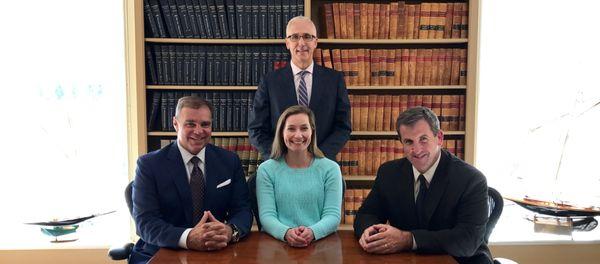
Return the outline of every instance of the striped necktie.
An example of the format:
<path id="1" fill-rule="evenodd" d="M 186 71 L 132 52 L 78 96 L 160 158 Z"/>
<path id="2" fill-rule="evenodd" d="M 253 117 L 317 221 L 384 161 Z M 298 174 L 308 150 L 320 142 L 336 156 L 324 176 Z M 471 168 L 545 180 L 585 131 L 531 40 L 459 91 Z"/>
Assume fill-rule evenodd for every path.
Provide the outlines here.
<path id="1" fill-rule="evenodd" d="M 301 71 L 298 73 L 300 76 L 300 81 L 298 91 L 298 101 L 299 105 L 305 106 L 308 107 L 309 105 L 309 101 L 307 89 L 306 84 L 304 77 L 310 72 L 306 71 Z"/>
<path id="2" fill-rule="evenodd" d="M 192 197 L 193 213 L 193 221 L 194 225 L 199 222 L 203 214 L 202 210 L 203 204 L 204 195 L 205 187 L 205 181 L 202 170 L 198 166 L 200 160 L 197 156 L 193 156 L 191 160 L 193 167 L 190 178 L 190 188 Z"/>

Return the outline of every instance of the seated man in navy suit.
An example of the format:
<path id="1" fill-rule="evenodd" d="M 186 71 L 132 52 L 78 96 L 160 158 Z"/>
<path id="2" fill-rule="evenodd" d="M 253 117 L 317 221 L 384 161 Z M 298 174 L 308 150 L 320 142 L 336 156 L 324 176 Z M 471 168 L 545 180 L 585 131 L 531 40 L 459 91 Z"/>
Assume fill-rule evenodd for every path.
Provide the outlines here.
<path id="1" fill-rule="evenodd" d="M 334 160 L 349 138 L 351 133 L 350 116 L 350 104 L 344 78 L 341 72 L 315 64 L 312 57 L 318 41 L 315 24 L 306 17 L 299 16 L 291 19 L 288 23 L 286 30 L 286 46 L 291 55 L 291 61 L 284 68 L 269 72 L 261 81 L 256 91 L 253 103 L 253 108 L 249 116 L 248 132 L 251 144 L 258 149 L 264 159 L 270 158 L 271 148 L 275 133 L 276 124 L 280 115 L 289 107 L 295 105 L 302 105 L 310 108 L 315 115 L 317 145 L 328 159 Z"/>
<path id="2" fill-rule="evenodd" d="M 177 132 L 177 140 L 164 148 L 141 156 L 138 160 L 135 180 L 133 184 L 133 215 L 140 240 L 136 244 L 130 256 L 130 263 L 147 262 L 161 247 L 172 248 L 179 248 L 204 251 L 221 249 L 247 235 L 252 224 L 252 215 L 249 204 L 248 190 L 240 161 L 237 155 L 210 144 L 213 107 L 208 102 L 198 97 L 189 96 L 179 99 L 173 124 Z"/>
<path id="3" fill-rule="evenodd" d="M 417 253 L 443 253 L 451 255 L 460 263 L 492 263 L 491 254 L 484 240 L 485 229 L 488 218 L 487 185 L 484 175 L 475 168 L 442 149 L 443 135 L 437 116 L 429 109 L 424 107 L 415 107 L 404 112 L 397 118 L 397 131 L 404 148 L 405 158 L 384 163 L 380 167 L 372 190 L 359 210 L 354 224 L 355 234 L 359 238 L 359 243 L 365 251 L 376 254 L 387 254 L 414 249 Z"/>

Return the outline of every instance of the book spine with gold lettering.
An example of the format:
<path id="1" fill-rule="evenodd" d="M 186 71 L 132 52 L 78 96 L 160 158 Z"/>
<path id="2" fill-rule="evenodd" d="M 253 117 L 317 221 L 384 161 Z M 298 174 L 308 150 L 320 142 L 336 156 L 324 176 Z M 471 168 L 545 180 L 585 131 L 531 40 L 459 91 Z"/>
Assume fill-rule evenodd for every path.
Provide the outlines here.
<path id="1" fill-rule="evenodd" d="M 421 3 L 420 8 L 420 13 L 419 28 L 418 26 L 419 32 L 418 39 L 427 39 L 429 36 L 429 31 L 431 16 L 430 18 L 431 7 L 432 3 Z"/>
<path id="2" fill-rule="evenodd" d="M 459 38 L 461 37 L 461 33 L 462 13 L 462 7 L 463 7 L 461 3 L 453 3 L 453 9 L 452 24 L 451 37 L 454 38 Z"/>
<path id="3" fill-rule="evenodd" d="M 340 4 L 338 3 L 332 3 L 332 8 L 334 27 L 334 32 L 335 38 L 341 38 L 341 31 L 340 12 Z"/>
<path id="4" fill-rule="evenodd" d="M 384 98 L 383 107 L 383 118 L 382 127 L 381 131 L 390 131 L 391 123 L 392 102 L 392 95 L 387 94 L 387 95 L 380 96 Z"/>
<path id="5" fill-rule="evenodd" d="M 382 95 L 375 95 L 376 99 L 375 118 L 375 126 L 374 131 L 383 131 L 383 127 L 384 109 L 384 96 Z"/>
<path id="6" fill-rule="evenodd" d="M 346 15 L 346 30 L 347 38 L 350 39 L 354 39 L 354 4 L 352 3 L 345 3 Z"/>
<path id="7" fill-rule="evenodd" d="M 327 38 L 331 39 L 335 38 L 335 33 L 333 13 L 333 7 L 332 3 L 327 3 L 323 4 L 323 11 L 325 22 L 325 29 Z"/>
<path id="8" fill-rule="evenodd" d="M 398 12 L 398 2 L 391 2 L 389 5 L 389 39 L 397 39 L 398 37 L 397 35 L 398 31 L 398 19 L 399 21 Z"/>
<path id="9" fill-rule="evenodd" d="M 367 95 L 361 95 L 359 96 L 360 100 L 360 131 L 366 131 L 368 130 L 368 126 L 369 104 L 369 96 Z"/>

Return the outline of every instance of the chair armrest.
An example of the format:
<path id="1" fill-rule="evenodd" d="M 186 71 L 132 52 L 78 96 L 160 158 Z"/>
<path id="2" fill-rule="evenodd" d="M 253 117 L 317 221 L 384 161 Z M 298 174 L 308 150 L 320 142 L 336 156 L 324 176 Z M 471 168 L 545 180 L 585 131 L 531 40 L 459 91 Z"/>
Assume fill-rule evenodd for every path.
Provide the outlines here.
<path id="1" fill-rule="evenodd" d="M 113 246 L 109 249 L 108 254 L 109 257 L 113 260 L 121 260 L 128 259 L 134 245 L 133 243 L 126 243 L 126 244 L 119 246 Z"/>

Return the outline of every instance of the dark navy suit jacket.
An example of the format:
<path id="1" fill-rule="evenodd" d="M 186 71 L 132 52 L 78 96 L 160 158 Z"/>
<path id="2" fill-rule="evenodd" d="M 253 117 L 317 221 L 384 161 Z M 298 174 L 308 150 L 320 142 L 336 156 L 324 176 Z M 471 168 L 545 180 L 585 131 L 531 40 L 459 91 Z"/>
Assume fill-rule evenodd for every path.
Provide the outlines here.
<path id="1" fill-rule="evenodd" d="M 416 212 L 414 192 L 414 177 L 411 163 L 405 158 L 384 163 L 378 170 L 377 177 L 372 190 L 357 213 L 354 225 L 355 235 L 359 238 L 366 228 L 374 224 L 386 223 L 388 220 L 390 225 L 403 230 L 412 232 L 417 246 L 417 252 L 426 253 L 444 253 L 454 256 L 459 263 L 492 263 L 491 254 L 484 240 L 485 229 L 488 218 L 488 199 L 486 178 L 475 168 L 442 149 L 441 158 L 428 189 L 428 194 L 425 201 L 426 229 L 418 228 L 418 218 Z"/>
<path id="2" fill-rule="evenodd" d="M 342 73 L 337 71 L 314 64 L 311 95 L 309 107 L 315 114 L 317 135 L 317 145 L 329 159 L 335 160 L 335 156 L 343 147 L 350 136 L 351 131 L 350 114 L 350 105 L 347 91 Z M 248 129 L 251 144 L 259 150 L 265 160 L 269 157 L 278 119 L 282 112 L 291 106 L 298 104 L 292 69 L 289 64 L 284 68 L 268 73 L 261 82 L 254 97 L 253 108 L 250 114 Z"/>
<path id="3" fill-rule="evenodd" d="M 192 221 L 192 198 L 186 169 L 176 141 L 164 148 L 139 157 L 137 164 L 136 176 L 133 185 L 133 215 L 140 240 L 136 244 L 130 256 L 130 263 L 146 262 L 157 252 L 160 247 L 178 248 L 178 242 L 185 229 L 193 227 L 197 224 Z M 239 158 L 236 154 L 208 144 L 205 151 L 205 172 L 206 184 L 203 210 L 209 211 L 220 221 L 226 221 L 235 225 L 239 230 L 242 237 L 249 233 L 252 223 L 252 215 L 249 203 L 248 189 Z"/>

